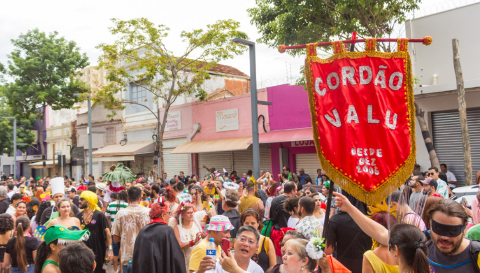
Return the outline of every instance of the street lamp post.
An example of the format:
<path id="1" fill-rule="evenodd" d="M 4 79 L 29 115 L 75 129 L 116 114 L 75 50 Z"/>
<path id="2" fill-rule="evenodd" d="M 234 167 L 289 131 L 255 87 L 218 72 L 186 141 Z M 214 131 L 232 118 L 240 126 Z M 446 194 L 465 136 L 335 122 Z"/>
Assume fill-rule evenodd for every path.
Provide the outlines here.
<path id="1" fill-rule="evenodd" d="M 271 102 L 263 101 L 258 101 L 257 95 L 256 72 L 256 65 L 255 46 L 254 42 L 238 38 L 234 38 L 232 42 L 236 43 L 249 46 L 250 66 L 250 74 L 251 96 L 251 103 L 252 125 L 252 133 L 253 155 L 254 172 L 253 174 L 255 178 L 260 178 L 260 164 L 259 143 L 258 120 L 258 110 L 257 105 L 260 104 L 267 105 L 271 105 Z"/>
<path id="2" fill-rule="evenodd" d="M 88 139 L 89 159 L 88 172 L 93 175 L 92 156 L 92 134 L 91 113 L 91 99 L 90 101 L 91 96 L 89 95 L 84 96 L 88 99 L 88 126 L 87 131 Z M 73 95 L 77 97 L 83 96 L 81 94 L 77 94 L 77 93 Z"/>

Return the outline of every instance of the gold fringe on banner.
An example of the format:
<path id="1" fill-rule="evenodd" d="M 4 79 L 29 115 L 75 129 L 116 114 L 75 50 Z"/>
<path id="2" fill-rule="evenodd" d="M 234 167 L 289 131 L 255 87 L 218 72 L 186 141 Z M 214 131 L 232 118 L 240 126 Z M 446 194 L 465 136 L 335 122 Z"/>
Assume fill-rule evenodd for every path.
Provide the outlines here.
<path id="1" fill-rule="evenodd" d="M 368 205 L 373 205 L 379 203 L 390 195 L 395 189 L 404 184 L 413 171 L 416 158 L 415 123 L 415 113 L 413 89 L 413 79 L 411 69 L 411 62 L 409 54 L 405 49 L 408 44 L 404 44 L 401 48 L 406 51 L 386 53 L 376 51 L 354 52 L 339 52 L 328 58 L 324 59 L 314 56 L 307 56 L 305 62 L 305 72 L 314 137 L 316 151 L 322 167 L 331 180 L 347 192 L 359 200 L 364 202 Z M 349 58 L 354 59 L 361 58 L 367 56 L 387 59 L 394 58 L 402 58 L 404 62 L 405 75 L 406 79 L 404 83 L 407 91 L 405 93 L 407 103 L 408 115 L 408 121 L 410 133 L 410 153 L 404 163 L 391 174 L 387 178 L 382 184 L 372 191 L 367 191 L 354 182 L 348 174 L 343 172 L 338 166 L 334 166 L 324 155 L 320 144 L 320 137 L 318 134 L 318 123 L 316 118 L 314 80 L 310 71 L 312 62 L 325 63 L 329 63 L 337 59 Z"/>

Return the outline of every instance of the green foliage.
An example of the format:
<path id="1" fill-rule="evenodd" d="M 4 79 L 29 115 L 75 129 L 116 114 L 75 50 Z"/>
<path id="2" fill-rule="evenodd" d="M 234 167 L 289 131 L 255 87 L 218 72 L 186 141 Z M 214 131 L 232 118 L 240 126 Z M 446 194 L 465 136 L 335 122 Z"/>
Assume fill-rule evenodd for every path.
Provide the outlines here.
<path id="1" fill-rule="evenodd" d="M 18 39 L 11 41 L 16 49 L 9 55 L 8 68 L 5 72 L 14 80 L 4 86 L 3 93 L 10 110 L 20 121 L 38 118 L 40 128 L 39 141 L 43 144 L 43 131 L 46 107 L 49 106 L 54 110 L 70 108 L 80 99 L 72 94 L 89 92 L 87 86 L 75 77 L 79 71 L 89 64 L 86 54 L 81 54 L 75 42 L 66 40 L 62 37 L 57 37 L 58 33 L 54 32 L 48 35 L 35 29 L 20 35 Z M 43 155 L 45 155 L 44 146 L 40 145 Z"/>
<path id="2" fill-rule="evenodd" d="M 257 6 L 248 10 L 252 24 L 256 25 L 262 36 L 258 41 L 276 47 L 281 44 L 288 45 L 330 41 L 350 38 L 353 31 L 358 32 L 357 38 L 376 37 L 374 38 L 391 37 L 394 25 L 403 23 L 408 13 L 417 9 L 421 0 L 305 0 L 301 1 L 295 0 L 256 0 Z M 384 51 L 390 51 L 389 44 L 378 43 L 379 47 Z M 301 51 L 288 50 L 289 54 L 296 55 Z"/>
<path id="3" fill-rule="evenodd" d="M 13 120 L 9 119 L 1 119 L 1 117 L 10 117 L 14 116 L 13 113 L 7 104 L 3 94 L 5 87 L 0 85 L 0 132 L 2 132 L 0 135 L 0 154 L 6 153 L 13 156 Z M 33 125 L 36 119 L 34 115 L 31 115 L 23 118 L 17 116 L 17 143 L 23 143 L 32 144 L 35 139 L 35 135 L 30 131 L 33 130 Z M 29 146 L 18 146 L 18 149 L 25 152 Z"/>
<path id="4" fill-rule="evenodd" d="M 153 94 L 154 106 L 159 102 L 165 107 L 167 113 L 170 106 L 182 94 L 194 94 L 198 99 L 206 98 L 206 93 L 202 87 L 203 83 L 210 78 L 208 71 L 215 67 L 219 61 L 232 58 L 247 49 L 234 43 L 231 40 L 236 37 L 247 39 L 246 34 L 238 30 L 240 24 L 232 20 L 221 20 L 212 25 L 208 25 L 206 30 L 196 29 L 190 32 L 182 31 L 180 36 L 186 45 L 184 54 L 180 56 L 175 56 L 164 43 L 164 39 L 168 34 L 169 29 L 163 25 L 156 25 L 144 18 L 125 20 L 112 19 L 114 26 L 110 28 L 110 33 L 119 37 L 114 44 L 100 44 L 97 48 L 103 51 L 104 55 L 99 58 L 99 67 L 104 67 L 108 71 L 107 79 L 110 83 L 97 92 L 93 98 L 94 102 L 102 104 L 105 108 L 113 110 L 120 110 L 125 108 L 125 104 L 135 104 L 144 106 L 156 116 L 156 109 L 150 109 L 144 104 L 119 96 L 130 84 L 140 86 Z M 166 116 L 166 112 L 164 121 L 160 121 L 163 132 Z"/>
<path id="5" fill-rule="evenodd" d="M 117 163 L 117 165 L 114 171 L 105 173 L 101 176 L 103 181 L 118 182 L 124 184 L 128 182 L 130 182 L 136 178 L 134 174 L 132 173 L 131 169 L 125 166 L 121 163 Z"/>
<path id="6" fill-rule="evenodd" d="M 37 109 L 49 105 L 54 110 L 67 108 L 71 108 L 79 99 L 72 94 L 88 92 L 88 90 L 84 83 L 75 78 L 77 72 L 88 65 L 88 59 L 85 53 L 81 54 L 75 42 L 66 40 L 62 37 L 57 37 L 57 31 L 48 35 L 36 29 L 28 31 L 26 34 L 21 34 L 18 39 L 12 41 L 15 48 L 13 52 L 9 55 L 9 62 L 7 73 L 13 78 L 13 82 L 6 85 L 5 95 L 14 114 L 24 117 L 34 114 L 39 116 L 43 122 L 43 113 Z"/>

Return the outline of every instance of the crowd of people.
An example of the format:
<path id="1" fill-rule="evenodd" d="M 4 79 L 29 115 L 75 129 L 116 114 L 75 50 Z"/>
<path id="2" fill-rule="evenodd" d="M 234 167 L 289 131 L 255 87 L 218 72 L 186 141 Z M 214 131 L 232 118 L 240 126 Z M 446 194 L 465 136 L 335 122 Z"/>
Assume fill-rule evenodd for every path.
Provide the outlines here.
<path id="1" fill-rule="evenodd" d="M 89 272 L 105 272 L 109 266 L 116 272 L 248 272 L 252 273 L 349 272 L 479 272 L 480 226 L 479 194 L 470 208 L 450 199 L 456 180 L 443 163 L 441 172 L 433 166 L 424 174 L 416 167 L 408 181 L 380 204 L 368 206 L 338 187 L 319 169 L 314 179 L 300 168 L 297 175 L 286 166 L 277 180 L 269 172 L 263 171 L 257 179 L 249 170 L 239 177 L 236 172 L 227 173 L 209 167 L 206 177 L 186 176 L 181 172 L 169 180 L 166 173 L 155 180 L 152 172 L 145 177 L 142 172 L 129 181 L 109 181 L 111 175 L 95 179 L 91 175 L 77 184 L 67 177 L 21 178 L 17 181 L 7 178 L 0 184 L 0 252 L 1 272 L 60 272 L 64 273 Z M 329 192 L 334 192 L 328 213 L 327 203 Z M 112 164 L 110 173 L 119 167 Z"/>

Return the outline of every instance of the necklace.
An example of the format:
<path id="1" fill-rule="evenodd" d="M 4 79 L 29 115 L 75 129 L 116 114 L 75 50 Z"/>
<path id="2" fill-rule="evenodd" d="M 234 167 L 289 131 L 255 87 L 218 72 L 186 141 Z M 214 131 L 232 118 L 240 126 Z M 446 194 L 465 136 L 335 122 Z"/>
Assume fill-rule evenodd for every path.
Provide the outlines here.
<path id="1" fill-rule="evenodd" d="M 92 219 L 94 210 L 93 212 L 93 210 L 89 213 L 88 214 L 85 210 L 84 213 L 82 218 L 83 218 L 84 225 L 86 225 L 90 224 L 90 223 Z"/>

